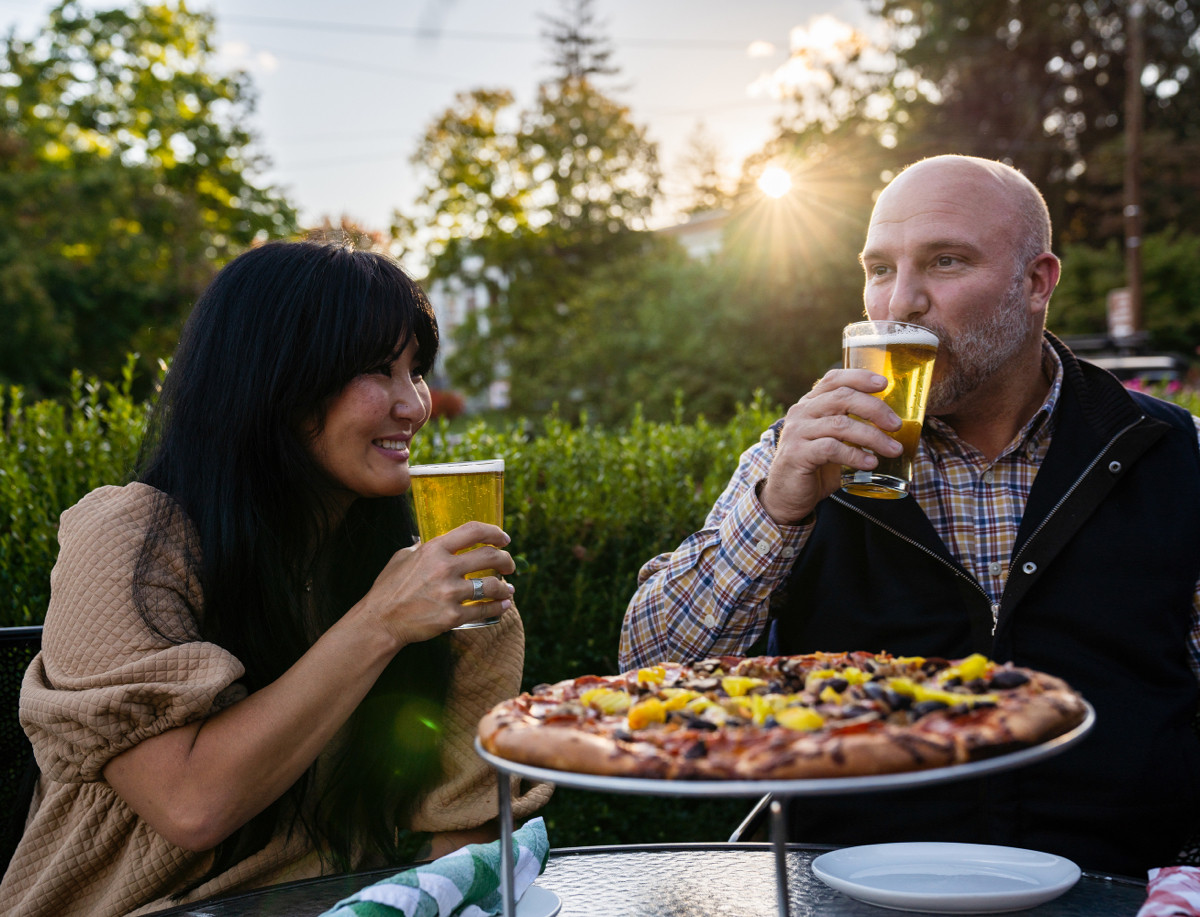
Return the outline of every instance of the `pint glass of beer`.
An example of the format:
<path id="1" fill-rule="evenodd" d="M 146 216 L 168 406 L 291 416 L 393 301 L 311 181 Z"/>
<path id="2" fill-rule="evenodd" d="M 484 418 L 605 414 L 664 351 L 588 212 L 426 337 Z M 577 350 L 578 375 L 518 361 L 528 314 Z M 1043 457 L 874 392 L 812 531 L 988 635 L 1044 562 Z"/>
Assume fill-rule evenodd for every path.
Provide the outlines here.
<path id="1" fill-rule="evenodd" d="M 901 429 L 891 435 L 903 445 L 903 453 L 895 458 L 879 456 L 879 463 L 872 472 L 843 467 L 842 488 L 851 493 L 875 498 L 896 499 L 906 495 L 912 478 L 912 466 L 920 436 L 938 343 L 937 335 L 923 326 L 891 321 L 865 321 L 849 324 L 843 331 L 843 367 L 868 369 L 888 379 L 888 387 L 878 394 L 901 419 Z"/>
<path id="2" fill-rule="evenodd" d="M 503 493 L 504 459 L 417 465 L 409 468 L 413 501 L 421 541 L 427 541 L 469 521 L 481 521 L 499 526 L 503 526 Z M 498 575 L 495 569 L 484 569 L 465 574 L 466 579 Z M 489 618 L 484 621 L 463 625 L 459 629 L 495 624 L 498 618 Z M 483 545 L 474 545 L 459 552 L 464 553 Z M 474 600 L 463 604 L 477 604 Z"/>

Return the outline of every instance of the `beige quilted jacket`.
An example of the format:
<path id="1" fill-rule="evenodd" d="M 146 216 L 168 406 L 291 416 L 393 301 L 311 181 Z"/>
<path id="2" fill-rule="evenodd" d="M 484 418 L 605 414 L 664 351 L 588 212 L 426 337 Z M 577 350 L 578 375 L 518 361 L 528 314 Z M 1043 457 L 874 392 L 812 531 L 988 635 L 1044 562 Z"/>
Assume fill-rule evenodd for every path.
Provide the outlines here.
<path id="1" fill-rule="evenodd" d="M 216 645 L 197 642 L 173 645 L 147 631 L 130 599 L 131 576 L 158 492 L 142 484 L 97 489 L 61 516 L 59 557 L 51 575 L 52 595 L 45 622 L 42 649 L 23 678 L 20 719 L 32 742 L 42 775 L 20 845 L 0 885 L 0 913 L 11 917 L 145 914 L 177 903 L 317 875 L 321 870 L 316 854 L 297 838 L 275 838 L 266 848 L 179 900 L 170 896 L 207 870 L 212 855 L 189 852 L 168 843 L 128 808 L 101 776 L 106 762 L 143 739 L 206 716 L 244 697 L 241 662 Z M 456 632 L 453 683 L 446 713 L 443 783 L 423 800 L 411 826 L 420 831 L 450 831 L 478 826 L 498 813 L 494 777 L 472 748 L 475 726 L 489 706 L 518 692 L 524 657 L 523 627 L 517 614 L 509 612 L 498 626 Z M 185 617 L 196 614 L 184 601 L 187 570 L 182 560 L 182 528 L 162 555 L 154 585 Z M 516 816 L 524 817 L 548 800 L 551 788 L 541 785 L 521 795 L 513 783 Z"/>

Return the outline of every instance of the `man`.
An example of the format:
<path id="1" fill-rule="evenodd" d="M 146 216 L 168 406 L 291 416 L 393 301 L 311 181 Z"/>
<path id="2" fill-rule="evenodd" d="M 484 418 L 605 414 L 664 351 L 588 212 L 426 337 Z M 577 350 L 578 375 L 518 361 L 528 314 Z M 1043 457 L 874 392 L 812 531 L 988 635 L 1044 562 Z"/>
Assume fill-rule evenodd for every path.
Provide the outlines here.
<path id="1" fill-rule="evenodd" d="M 954 658 L 977 652 L 1060 675 L 1097 708 L 1097 725 L 1082 743 L 1056 758 L 1003 775 L 918 790 L 793 800 L 791 829 L 794 840 L 835 843 L 912 840 L 950 840 L 1009 844 L 1060 853 L 1089 868 L 1133 875 L 1171 862 L 1200 820 L 1200 744 L 1191 728 L 1200 669 L 1200 421 L 1173 405 L 1126 391 L 1112 376 L 1079 360 L 1042 326 L 1060 266 L 1050 249 L 1050 221 L 1042 196 L 1019 171 L 975 157 L 944 156 L 921 161 L 901 173 L 878 197 L 862 254 L 867 317 L 924 324 L 941 339 L 910 499 L 874 500 L 838 491 L 841 465 L 870 470 L 877 454 L 897 455 L 899 419 L 877 396 L 886 381 L 866 370 L 831 370 L 743 455 L 738 470 L 700 532 L 646 565 L 624 620 L 621 667 L 745 652 L 766 628 L 770 653 L 866 650 Z"/>

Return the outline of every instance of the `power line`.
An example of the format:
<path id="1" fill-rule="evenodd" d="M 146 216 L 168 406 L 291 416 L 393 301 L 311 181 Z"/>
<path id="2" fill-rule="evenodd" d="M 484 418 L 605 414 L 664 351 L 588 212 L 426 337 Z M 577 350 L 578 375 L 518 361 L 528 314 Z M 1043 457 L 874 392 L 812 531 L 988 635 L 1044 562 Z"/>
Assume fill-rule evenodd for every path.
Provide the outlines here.
<path id="1" fill-rule="evenodd" d="M 313 169 L 322 169 L 336 166 L 359 165 L 377 162 L 393 162 L 402 161 L 406 163 L 412 151 L 395 151 L 387 152 L 340 156 L 288 165 L 283 165 L 273 160 L 271 170 L 277 172 L 284 172 L 305 171 Z"/>
<path id="2" fill-rule="evenodd" d="M 362 61 L 355 61 L 287 51 L 278 51 L 262 48 L 280 60 L 291 60 L 308 63 L 314 63 L 351 70 L 397 76 L 419 81 L 437 83 L 454 83 L 460 80 L 460 77 L 447 74 L 432 74 L 427 71 L 415 71 L 370 64 Z"/>
<path id="3" fill-rule="evenodd" d="M 442 40 L 485 41 L 491 43 L 541 43 L 544 39 L 542 35 L 438 29 L 429 27 L 390 26 L 379 23 L 347 23 L 254 16 L 225 15 L 218 21 L 263 27 L 345 32 L 378 36 L 384 35 Z M 752 41 L 728 39 L 633 38 L 614 38 L 613 43 L 628 47 L 644 47 L 671 50 L 745 49 Z"/>

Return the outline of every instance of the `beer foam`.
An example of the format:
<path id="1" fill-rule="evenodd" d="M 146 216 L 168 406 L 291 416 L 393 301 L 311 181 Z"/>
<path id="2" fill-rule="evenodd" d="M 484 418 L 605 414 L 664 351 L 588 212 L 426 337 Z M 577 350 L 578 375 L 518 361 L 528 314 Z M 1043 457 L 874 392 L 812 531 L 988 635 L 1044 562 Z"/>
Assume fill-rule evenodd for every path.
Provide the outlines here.
<path id="1" fill-rule="evenodd" d="M 937 336 L 930 330 L 920 326 L 908 326 L 893 330 L 889 332 L 844 336 L 844 346 L 883 346 L 901 344 L 936 347 L 940 344 Z"/>
<path id="2" fill-rule="evenodd" d="M 409 466 L 409 476 L 490 473 L 504 472 L 504 459 L 498 459 L 457 462 L 422 464 Z"/>

